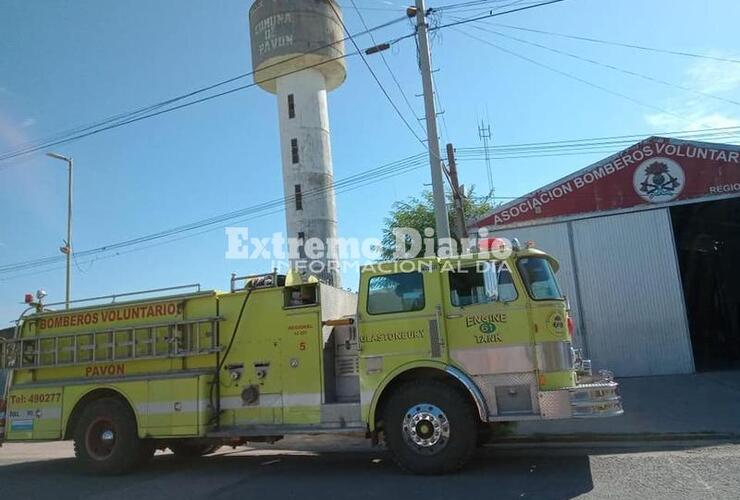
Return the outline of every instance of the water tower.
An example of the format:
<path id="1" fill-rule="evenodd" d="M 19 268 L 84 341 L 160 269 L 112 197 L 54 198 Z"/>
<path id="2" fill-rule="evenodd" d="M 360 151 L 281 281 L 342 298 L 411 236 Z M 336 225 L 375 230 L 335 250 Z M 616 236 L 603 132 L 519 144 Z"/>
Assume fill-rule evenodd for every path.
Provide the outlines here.
<path id="1" fill-rule="evenodd" d="M 256 0 L 249 11 L 252 60 L 255 82 L 265 90 L 277 95 L 284 190 L 287 201 L 285 211 L 288 236 L 304 241 L 317 237 L 324 242 L 336 240 L 336 213 L 327 101 L 327 92 L 342 84 L 346 76 L 342 25 L 336 16 L 342 12 L 335 0 Z M 289 264 L 336 286 L 340 286 L 340 274 L 334 271 L 338 257 L 334 248 L 333 255 L 325 255 L 321 258 L 307 258 L 306 249 L 301 248 L 299 255 Z"/>

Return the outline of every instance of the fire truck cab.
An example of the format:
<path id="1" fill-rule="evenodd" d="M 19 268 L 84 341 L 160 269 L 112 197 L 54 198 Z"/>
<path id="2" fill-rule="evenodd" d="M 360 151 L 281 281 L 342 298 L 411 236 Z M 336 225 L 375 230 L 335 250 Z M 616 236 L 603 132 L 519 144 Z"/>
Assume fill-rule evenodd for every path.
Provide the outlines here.
<path id="1" fill-rule="evenodd" d="M 210 453 L 220 446 L 262 441 L 273 442 L 288 434 L 356 433 L 386 444 L 401 468 L 417 473 L 445 473 L 461 467 L 472 455 L 481 432 L 500 422 L 620 415 L 623 411 L 616 383 L 607 371 L 595 376 L 571 343 L 573 323 L 555 277 L 557 260 L 533 248 L 517 248 L 503 260 L 488 251 L 446 259 L 426 258 L 369 265 L 362 268 L 358 294 L 276 273 L 232 278 L 230 292 L 165 290 L 166 295 L 94 304 L 61 311 L 37 302 L 19 320 L 14 339 L 0 344 L 0 363 L 11 372 L 5 394 L 5 441 L 74 440 L 76 457 L 89 469 L 103 473 L 122 473 L 150 458 L 157 448 L 169 448 L 177 455 L 193 457 Z"/>

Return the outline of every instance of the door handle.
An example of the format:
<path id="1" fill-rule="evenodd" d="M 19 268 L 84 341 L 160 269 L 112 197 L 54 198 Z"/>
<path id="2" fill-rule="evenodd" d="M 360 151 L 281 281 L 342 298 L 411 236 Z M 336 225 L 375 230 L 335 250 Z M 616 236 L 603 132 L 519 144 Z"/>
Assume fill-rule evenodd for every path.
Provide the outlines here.
<path id="1" fill-rule="evenodd" d="M 445 318 L 450 319 L 461 318 L 462 316 L 462 314 L 449 314 L 445 316 L 447 317 Z"/>

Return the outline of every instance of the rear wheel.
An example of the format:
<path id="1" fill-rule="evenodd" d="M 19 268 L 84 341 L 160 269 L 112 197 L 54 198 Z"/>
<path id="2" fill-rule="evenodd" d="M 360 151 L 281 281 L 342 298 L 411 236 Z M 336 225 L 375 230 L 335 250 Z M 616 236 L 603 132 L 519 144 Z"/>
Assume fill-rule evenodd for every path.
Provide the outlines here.
<path id="1" fill-rule="evenodd" d="M 82 465 L 91 472 L 103 474 L 119 474 L 129 471 L 140 462 L 143 454 L 142 445 L 138 435 L 135 417 L 127 404 L 117 398 L 105 398 L 91 402 L 83 411 L 75 428 L 74 437 L 75 455 Z"/>
<path id="2" fill-rule="evenodd" d="M 458 470 L 469 460 L 476 447 L 478 420 L 468 399 L 459 391 L 439 381 L 430 380 L 409 382 L 398 388 L 390 397 L 386 404 L 383 414 L 383 426 L 386 443 L 396 461 L 404 470 L 421 474 L 441 474 Z"/>
<path id="3" fill-rule="evenodd" d="M 216 444 L 196 442 L 192 442 L 184 440 L 183 441 L 170 444 L 169 447 L 175 456 L 179 458 L 195 458 L 213 453 L 222 447 L 220 444 Z"/>

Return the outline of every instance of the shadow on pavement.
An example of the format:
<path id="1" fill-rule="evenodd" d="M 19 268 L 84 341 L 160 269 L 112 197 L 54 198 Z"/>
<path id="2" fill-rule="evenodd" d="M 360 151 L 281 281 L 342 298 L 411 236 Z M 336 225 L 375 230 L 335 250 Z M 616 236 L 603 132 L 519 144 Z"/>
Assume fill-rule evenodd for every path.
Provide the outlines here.
<path id="1" fill-rule="evenodd" d="M 74 498 L 137 499 L 170 497 L 219 499 L 236 498 L 291 498 L 332 500 L 369 498 L 386 500 L 422 496 L 426 499 L 450 499 L 468 497 L 525 498 L 571 498 L 590 491 L 593 487 L 588 456 L 584 454 L 571 456 L 544 456 L 533 452 L 526 456 L 484 453 L 477 457 L 460 473 L 444 476 L 417 476 L 406 474 L 398 469 L 385 451 L 371 452 L 330 452 L 318 453 L 277 450 L 246 451 L 230 450 L 189 462 L 178 461 L 171 455 L 159 455 L 144 468 L 129 475 L 116 477 L 91 477 L 80 471 L 72 459 L 65 459 L 18 463 L 0 467 L 0 490 L 3 498 Z"/>

